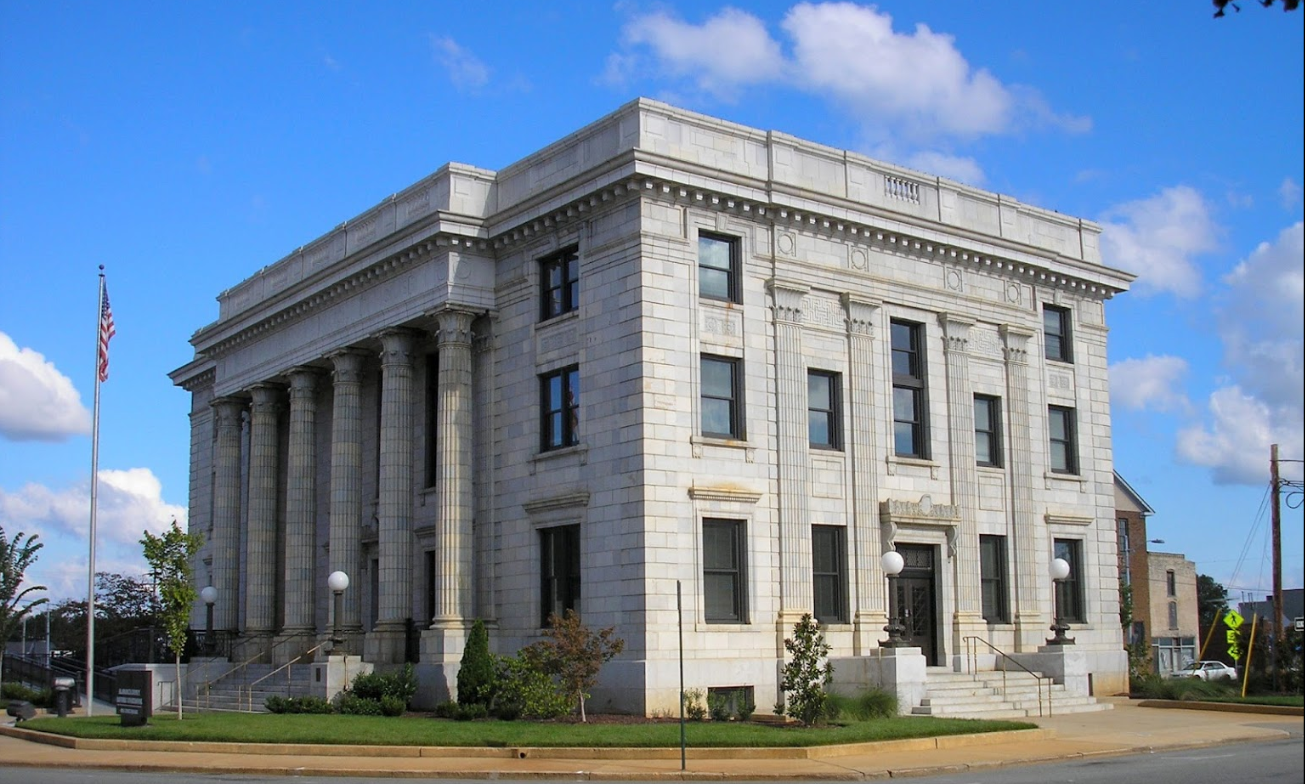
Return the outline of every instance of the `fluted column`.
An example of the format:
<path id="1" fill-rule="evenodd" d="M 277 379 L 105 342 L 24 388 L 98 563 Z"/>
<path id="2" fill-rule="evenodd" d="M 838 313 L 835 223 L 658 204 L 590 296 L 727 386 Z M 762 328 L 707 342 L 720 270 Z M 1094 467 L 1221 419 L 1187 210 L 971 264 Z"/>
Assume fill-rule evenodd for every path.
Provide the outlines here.
<path id="1" fill-rule="evenodd" d="M 779 488 L 780 609 L 778 618 L 780 642 L 799 616 L 813 611 L 811 534 L 807 500 L 810 488 L 809 443 L 806 410 L 806 370 L 802 350 L 802 300 L 810 288 L 800 284 L 772 279 L 769 285 L 772 295 L 776 359 L 777 461 Z"/>
<path id="2" fill-rule="evenodd" d="M 373 649 L 376 661 L 393 662 L 402 661 L 405 621 L 411 616 L 412 594 L 412 511 L 414 395 L 413 360 L 415 333 L 404 329 L 394 329 L 381 334 L 382 362 L 378 523 L 379 579 L 380 592 L 377 623 L 374 631 L 378 647 Z"/>
<path id="3" fill-rule="evenodd" d="M 237 398 L 225 397 L 213 401 L 216 423 L 216 447 L 213 496 L 213 586 L 218 590 L 218 599 L 214 606 L 214 631 L 231 633 L 236 630 L 239 604 L 239 566 L 242 418 L 246 405 L 245 401 Z"/>
<path id="4" fill-rule="evenodd" d="M 885 581 L 880 562 L 883 551 L 877 518 L 878 500 L 875 425 L 877 418 L 874 399 L 876 357 L 874 325 L 881 303 L 846 294 L 842 298 L 845 310 L 849 347 L 850 370 L 847 427 L 851 465 L 852 540 L 854 588 L 854 653 L 862 656 L 882 635 L 882 629 L 887 623 Z"/>
<path id="5" fill-rule="evenodd" d="M 289 441 L 285 523 L 284 634 L 312 631 L 315 627 L 315 560 L 313 547 L 316 523 L 316 391 L 319 372 L 316 368 L 303 367 L 292 370 L 290 377 Z"/>
<path id="6" fill-rule="evenodd" d="M 438 506 L 436 537 L 437 566 L 434 616 L 431 627 L 448 626 L 462 627 L 472 614 L 473 538 L 474 501 L 472 462 L 473 432 L 471 334 L 472 313 L 456 310 L 442 310 L 437 316 L 439 327 L 437 342 L 439 354 L 438 393 L 438 471 L 436 479 L 436 495 Z"/>
<path id="7" fill-rule="evenodd" d="M 246 542 L 246 636 L 256 637 L 271 634 L 274 628 L 277 585 L 275 570 L 277 546 L 277 433 L 282 391 L 280 386 L 266 383 L 254 386 L 251 390 L 253 401 L 251 408 L 250 441 L 248 536 Z"/>
<path id="8" fill-rule="evenodd" d="M 357 636 L 362 630 L 361 611 L 360 536 L 362 521 L 362 432 L 361 373 L 364 355 L 362 351 L 348 349 L 333 354 L 329 357 L 333 363 L 333 389 L 334 393 L 331 446 L 329 532 L 329 572 L 342 571 L 350 577 L 353 586 L 343 594 L 340 627 L 347 640 Z"/>
<path id="9" fill-rule="evenodd" d="M 498 524 L 496 495 L 493 491 L 496 455 L 491 435 L 494 431 L 494 405 L 473 405 L 474 433 L 482 434 L 473 447 L 476 457 L 474 465 L 473 490 L 477 504 L 477 510 L 473 524 L 475 531 L 475 584 L 473 600 L 473 612 L 488 623 L 495 623 L 497 616 L 497 581 L 494 552 L 495 530 Z M 473 337 L 473 400 L 492 401 L 494 377 L 494 341 L 492 321 L 487 317 L 480 322 Z"/>
<path id="10" fill-rule="evenodd" d="M 1028 370 L 1028 344 L 1034 333 L 1024 328 L 1012 325 L 1003 325 L 1000 330 L 1003 339 L 1007 382 L 1010 439 L 1009 460 L 1012 491 L 1012 507 L 1008 540 L 1014 544 L 1014 565 L 1015 589 L 1012 596 L 1016 631 L 1016 651 L 1035 650 L 1042 641 L 1044 623 L 1037 600 L 1043 584 L 1038 568 L 1038 548 L 1043 539 L 1036 519 L 1033 496 L 1034 464 Z"/>
<path id="11" fill-rule="evenodd" d="M 952 502 L 957 508 L 959 517 L 953 568 L 955 584 L 955 611 L 951 652 L 964 667 L 963 638 L 969 635 L 983 635 L 987 629 L 983 619 L 980 586 L 978 533 L 976 519 L 977 493 L 977 475 L 974 437 L 974 402 L 969 370 L 968 337 L 974 320 L 943 313 L 939 319 L 944 335 L 949 431 L 949 455 Z"/>

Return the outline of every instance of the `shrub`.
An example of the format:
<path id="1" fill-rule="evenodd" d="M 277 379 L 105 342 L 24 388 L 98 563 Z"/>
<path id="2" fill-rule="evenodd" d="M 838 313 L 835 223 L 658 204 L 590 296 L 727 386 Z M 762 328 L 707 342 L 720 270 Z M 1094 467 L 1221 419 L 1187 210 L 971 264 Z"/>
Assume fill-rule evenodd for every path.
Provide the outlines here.
<path id="1" fill-rule="evenodd" d="M 567 714 L 572 709 L 569 697 L 559 692 L 551 677 L 523 652 L 517 656 L 496 658 L 497 689 L 495 698 L 491 706 L 491 713 L 498 718 L 509 720 L 517 718 L 538 719 L 553 719 Z"/>
<path id="2" fill-rule="evenodd" d="M 380 709 L 383 716 L 394 717 L 402 716 L 406 708 L 407 701 L 395 695 L 384 695 L 379 701 Z"/>
<path id="3" fill-rule="evenodd" d="M 342 693 L 339 697 L 335 709 L 341 714 L 350 715 L 383 716 L 381 701 L 363 698 L 351 693 Z"/>
<path id="4" fill-rule="evenodd" d="M 381 699 L 387 696 L 401 699 L 405 708 L 416 690 L 417 686 L 415 673 L 411 664 L 405 664 L 401 670 L 387 673 L 371 673 L 358 675 L 353 681 L 351 688 L 353 695 L 359 698 L 380 703 Z"/>
<path id="5" fill-rule="evenodd" d="M 841 718 L 846 720 L 863 721 L 893 717 L 897 715 L 898 702 L 895 694 L 876 687 L 871 687 L 853 696 L 848 696 L 832 693 L 828 695 L 826 718 L 832 720 Z"/>
<path id="6" fill-rule="evenodd" d="M 29 702 L 37 707 L 48 708 L 53 706 L 51 689 L 36 689 L 17 682 L 6 682 L 0 689 L 0 697 L 10 700 L 19 700 Z"/>
<path id="7" fill-rule="evenodd" d="M 703 703 L 704 693 L 702 689 L 693 688 L 695 689 L 688 689 L 683 692 L 684 707 L 684 714 L 687 719 L 694 721 L 705 721 L 708 714 L 708 710 Z"/>
<path id="8" fill-rule="evenodd" d="M 265 699 L 265 706 L 269 712 L 280 714 L 328 714 L 333 713 L 335 709 L 331 702 L 325 699 L 313 696 L 291 697 L 284 697 L 273 695 Z"/>
<path id="9" fill-rule="evenodd" d="M 781 688 L 788 696 L 788 712 L 791 717 L 808 726 L 822 722 L 826 715 L 828 696 L 826 688 L 832 681 L 833 669 L 827 658 L 830 648 L 813 617 L 808 612 L 795 624 L 793 637 L 784 640 L 785 649 L 793 658 L 782 667 Z"/>
<path id="10" fill-rule="evenodd" d="M 710 716 L 713 721 L 729 721 L 732 717 L 729 705 L 729 698 L 725 695 L 709 691 L 707 697 L 707 709 Z"/>
<path id="11" fill-rule="evenodd" d="M 454 718 L 459 721 L 468 721 L 488 718 L 489 712 L 487 706 L 477 703 L 470 703 L 468 704 L 458 704 Z"/>
<path id="12" fill-rule="evenodd" d="M 446 701 L 440 703 L 435 706 L 433 713 L 436 718 L 448 719 L 452 719 L 456 717 L 458 710 L 458 703 L 450 701 Z"/>
<path id="13" fill-rule="evenodd" d="M 495 665 L 489 646 L 488 634 L 482 621 L 478 618 L 474 623 L 469 635 L 457 676 L 457 702 L 462 705 L 470 705 L 475 704 L 487 706 L 492 702 L 495 688 Z"/>
<path id="14" fill-rule="evenodd" d="M 533 664 L 547 674 L 557 677 L 560 688 L 578 709 L 582 721 L 586 720 L 585 701 L 588 696 L 587 690 L 596 683 L 602 665 L 621 653 L 624 647 L 624 640 L 615 636 L 615 626 L 593 632 L 584 624 L 574 610 L 568 608 L 561 617 L 554 613 L 549 615 L 549 626 L 545 631 L 547 638 L 528 647 L 522 652 Z"/>

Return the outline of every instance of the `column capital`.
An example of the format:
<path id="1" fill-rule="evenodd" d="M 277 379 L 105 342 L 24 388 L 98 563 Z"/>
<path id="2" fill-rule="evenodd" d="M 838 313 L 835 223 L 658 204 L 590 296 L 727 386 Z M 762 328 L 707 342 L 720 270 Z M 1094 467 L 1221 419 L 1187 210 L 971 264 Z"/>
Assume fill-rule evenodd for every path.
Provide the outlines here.
<path id="1" fill-rule="evenodd" d="M 350 347 L 331 352 L 325 357 L 333 363 L 334 380 L 338 383 L 359 383 L 361 379 L 361 370 L 367 352 L 362 349 Z"/>
<path id="2" fill-rule="evenodd" d="M 244 411 L 248 405 L 248 400 L 242 397 L 224 396 L 212 400 L 210 404 L 216 414 L 219 426 L 239 425 Z"/>
<path id="3" fill-rule="evenodd" d="M 1027 364 L 1028 341 L 1035 335 L 1034 331 L 1018 325 L 1003 324 L 998 329 L 1004 342 L 1004 349 L 1005 357 L 1008 363 Z"/>
<path id="4" fill-rule="evenodd" d="M 969 332 L 975 323 L 974 319 L 949 313 L 940 313 L 938 317 L 944 336 L 945 348 L 947 352 L 954 352 L 965 353 L 967 349 Z"/>
<path id="5" fill-rule="evenodd" d="M 846 312 L 846 322 L 847 330 L 850 335 L 858 335 L 873 339 L 875 335 L 875 320 L 882 305 L 881 301 L 862 297 L 846 291 L 840 298 Z"/>
<path id="6" fill-rule="evenodd" d="M 298 366 L 291 369 L 290 374 L 290 388 L 292 397 L 297 397 L 306 394 L 311 395 L 322 374 L 322 369 L 310 366 Z"/>
<path id="7" fill-rule="evenodd" d="M 433 314 L 437 322 L 437 346 L 442 347 L 454 345 L 471 346 L 473 339 L 471 326 L 477 314 L 470 311 L 450 307 L 446 307 Z"/>
<path id="8" fill-rule="evenodd" d="M 252 410 L 256 413 L 263 413 L 274 411 L 280 405 L 282 393 L 284 389 L 283 385 L 271 382 L 261 382 L 250 387 L 250 392 L 252 396 Z"/>
<path id="9" fill-rule="evenodd" d="M 809 287 L 800 283 L 777 278 L 773 278 L 767 282 L 774 303 L 773 309 L 776 322 L 781 322 L 799 325 L 803 322 L 802 300 L 810 291 Z"/>
<path id="10" fill-rule="evenodd" d="M 412 362 L 415 344 L 418 333 L 414 330 L 406 328 L 392 328 L 381 332 L 378 336 L 382 344 L 380 355 L 383 364 L 408 364 Z"/>

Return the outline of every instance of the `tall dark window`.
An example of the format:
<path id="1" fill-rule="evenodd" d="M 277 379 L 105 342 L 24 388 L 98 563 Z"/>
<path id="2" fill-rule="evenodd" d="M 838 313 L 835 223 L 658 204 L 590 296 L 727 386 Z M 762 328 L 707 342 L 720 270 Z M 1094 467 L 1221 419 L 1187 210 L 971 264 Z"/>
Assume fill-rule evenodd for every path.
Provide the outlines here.
<path id="1" fill-rule="evenodd" d="M 541 626 L 548 626 L 551 613 L 561 616 L 569 609 L 581 613 L 580 525 L 566 525 L 540 529 L 541 575 Z"/>
<path id="2" fill-rule="evenodd" d="M 1082 544 L 1081 540 L 1061 539 L 1054 539 L 1054 556 L 1065 560 L 1070 566 L 1070 574 L 1065 580 L 1059 581 L 1058 588 L 1060 595 L 1060 607 L 1062 618 L 1069 623 L 1085 623 L 1084 591 L 1082 554 Z"/>
<path id="3" fill-rule="evenodd" d="M 701 391 L 702 435 L 738 439 L 744 438 L 742 410 L 742 362 L 738 359 L 703 354 L 701 358 Z"/>
<path id="4" fill-rule="evenodd" d="M 1070 311 L 1066 308 L 1049 305 L 1043 305 L 1044 329 L 1044 347 L 1046 359 L 1064 362 L 1072 362 L 1072 347 Z"/>
<path id="5" fill-rule="evenodd" d="M 831 372 L 810 370 L 808 374 L 808 419 L 809 445 L 814 448 L 837 449 L 842 448 L 841 433 L 840 390 L 839 375 Z"/>
<path id="6" fill-rule="evenodd" d="M 425 387 L 426 402 L 425 411 L 426 420 L 425 427 L 425 487 L 432 487 L 436 484 L 438 468 L 438 430 L 439 418 L 438 353 L 431 353 L 426 356 L 425 369 L 426 382 Z"/>
<path id="7" fill-rule="evenodd" d="M 982 615 L 990 623 L 1009 623 L 1007 581 L 1006 537 L 991 535 L 981 535 L 979 539 L 980 551 Z"/>
<path id="8" fill-rule="evenodd" d="M 894 449 L 897 456 L 928 458 L 925 367 L 923 348 L 923 325 L 893 320 L 891 324 L 891 343 L 894 431 Z"/>
<path id="9" fill-rule="evenodd" d="M 1048 412 L 1049 428 L 1050 470 L 1055 473 L 1078 474 L 1078 464 L 1075 409 L 1057 406 L 1049 406 Z"/>
<path id="10" fill-rule="evenodd" d="M 974 395 L 974 406 L 976 461 L 978 465 L 999 467 L 1003 464 L 1001 432 L 1001 411 L 1000 398 L 983 395 Z"/>
<path id="11" fill-rule="evenodd" d="M 1176 629 L 1179 627 L 1178 616 L 1178 604 L 1174 601 L 1168 601 L 1168 620 L 1170 629 Z"/>
<path id="12" fill-rule="evenodd" d="M 578 416 L 580 401 L 580 390 L 578 369 L 575 365 L 541 376 L 541 450 L 545 451 L 574 445 L 578 443 Z"/>
<path id="13" fill-rule="evenodd" d="M 704 613 L 707 623 L 745 623 L 747 619 L 746 588 L 746 558 L 743 520 L 704 519 L 703 524 Z"/>
<path id="14" fill-rule="evenodd" d="M 839 526 L 813 525 L 811 529 L 812 534 L 814 616 L 822 624 L 849 622 L 847 607 L 846 548 L 845 527 Z"/>
<path id="15" fill-rule="evenodd" d="M 540 320 L 546 320 L 573 311 L 580 306 L 580 252 L 578 248 L 571 246 L 539 260 Z"/>
<path id="16" fill-rule="evenodd" d="M 1118 518 L 1117 523 L 1117 547 L 1119 555 L 1121 574 L 1121 581 L 1126 585 L 1131 585 L 1131 549 L 1128 518 Z"/>
<path id="17" fill-rule="evenodd" d="M 741 299 L 739 247 L 739 239 L 700 233 L 698 241 L 699 291 L 701 297 L 739 303 Z"/>
<path id="18" fill-rule="evenodd" d="M 1169 597 L 1176 597 L 1177 593 L 1176 588 L 1176 573 L 1172 570 L 1168 570 L 1166 573 L 1166 587 L 1167 591 L 1166 595 Z"/>

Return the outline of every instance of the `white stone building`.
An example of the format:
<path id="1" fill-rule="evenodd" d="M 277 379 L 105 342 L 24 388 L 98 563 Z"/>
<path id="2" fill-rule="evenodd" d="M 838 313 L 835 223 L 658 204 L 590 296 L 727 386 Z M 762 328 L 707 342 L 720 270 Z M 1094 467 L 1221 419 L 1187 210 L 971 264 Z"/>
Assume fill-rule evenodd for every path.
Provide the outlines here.
<path id="1" fill-rule="evenodd" d="M 606 667 L 591 709 L 652 713 L 676 708 L 679 682 L 676 584 L 681 586 L 686 687 L 750 687 L 762 711 L 776 700 L 784 638 L 804 612 L 820 618 L 840 671 L 881 655 L 889 604 L 881 554 L 896 547 L 907 563 L 896 583 L 909 633 L 926 664 L 946 669 L 992 668 L 996 658 L 972 636 L 1013 655 L 1036 655 L 1054 618 L 1049 563 L 1058 554 L 1072 563 L 1063 609 L 1098 694 L 1126 688 L 1126 661 L 1121 647 L 1104 304 L 1133 278 L 1101 263 L 1096 224 L 836 149 L 640 99 L 499 172 L 451 163 L 220 294 L 218 319 L 194 334 L 195 359 L 171 375 L 192 397 L 190 527 L 207 535 L 197 579 L 216 588 L 215 628 L 235 642 L 235 655 L 285 660 L 329 636 L 333 621 L 326 575 L 340 569 L 351 577 L 339 621 L 351 648 L 379 666 L 418 659 L 425 704 L 449 697 L 469 623 L 484 618 L 498 653 L 538 640 L 548 612 L 575 607 L 591 627 L 616 626 L 626 651 Z"/>

